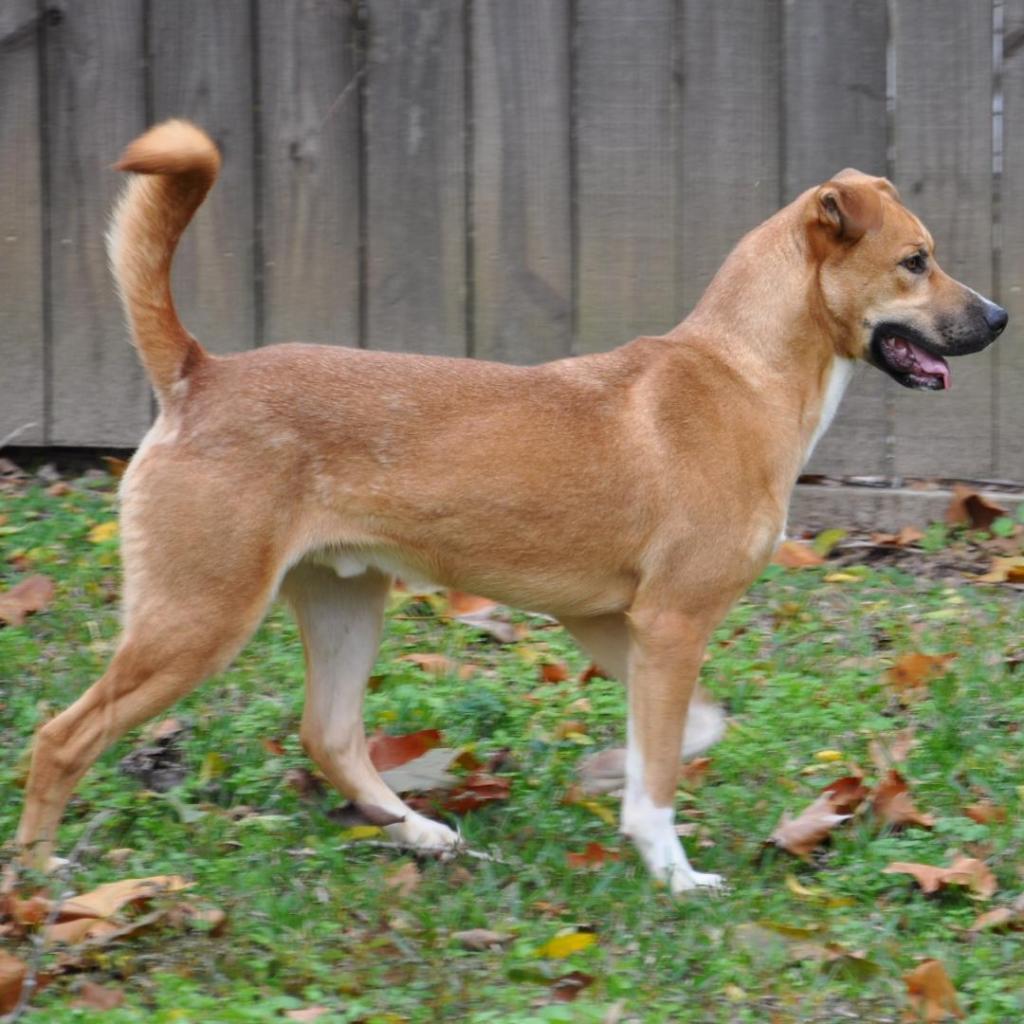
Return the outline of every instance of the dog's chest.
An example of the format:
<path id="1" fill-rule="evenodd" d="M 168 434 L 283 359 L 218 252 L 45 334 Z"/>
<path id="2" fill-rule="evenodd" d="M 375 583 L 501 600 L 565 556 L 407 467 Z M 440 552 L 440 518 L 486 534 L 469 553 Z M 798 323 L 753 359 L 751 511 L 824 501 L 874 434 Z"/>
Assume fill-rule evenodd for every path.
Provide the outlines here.
<path id="1" fill-rule="evenodd" d="M 856 365 L 854 360 L 836 356 L 829 370 L 819 418 L 804 455 L 804 464 L 809 460 L 818 442 L 833 421 L 843 396 L 853 375 Z"/>

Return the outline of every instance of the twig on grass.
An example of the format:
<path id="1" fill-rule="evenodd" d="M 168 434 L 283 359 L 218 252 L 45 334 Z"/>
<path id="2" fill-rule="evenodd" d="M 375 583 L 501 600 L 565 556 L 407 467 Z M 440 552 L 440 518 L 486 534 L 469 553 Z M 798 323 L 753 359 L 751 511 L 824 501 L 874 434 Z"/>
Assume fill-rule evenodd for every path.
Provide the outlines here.
<path id="1" fill-rule="evenodd" d="M 50 927 L 55 924 L 63 905 L 75 892 L 67 888 L 53 903 L 43 924 L 32 937 L 33 951 L 17 1004 L 8 1014 L 0 1018 L 0 1024 L 13 1024 L 26 1012 L 30 1000 L 36 989 L 38 973 L 46 945 L 46 936 Z M 63 889 L 73 869 L 80 866 L 78 860 L 85 851 L 95 831 L 113 815 L 113 810 L 102 810 L 91 819 L 65 861 L 59 865 L 53 876 L 55 882 Z"/>

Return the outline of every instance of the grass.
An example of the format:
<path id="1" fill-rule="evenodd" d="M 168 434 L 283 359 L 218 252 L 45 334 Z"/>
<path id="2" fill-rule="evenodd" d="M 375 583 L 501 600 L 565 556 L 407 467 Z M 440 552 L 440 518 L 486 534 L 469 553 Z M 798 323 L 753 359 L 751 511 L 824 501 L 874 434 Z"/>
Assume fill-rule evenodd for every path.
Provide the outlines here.
<path id="1" fill-rule="evenodd" d="M 320 1022 L 685 1022 L 896 1021 L 906 1008 L 902 976 L 926 956 L 944 961 L 969 1021 L 1005 1023 L 1024 1017 L 1022 932 L 966 932 L 981 910 L 1011 902 L 1023 888 L 1022 688 L 1007 655 L 1018 650 L 1024 621 L 1017 593 L 1007 589 L 949 585 L 861 566 L 827 583 L 828 570 L 768 571 L 717 632 L 703 679 L 729 707 L 734 722 L 698 790 L 681 792 L 679 819 L 693 828 L 685 843 L 696 867 L 725 874 L 732 886 L 726 896 L 673 899 L 650 882 L 637 858 L 603 817 L 615 802 L 601 797 L 592 808 L 561 802 L 583 753 L 624 741 L 624 694 L 611 680 L 575 681 L 586 663 L 562 631 L 540 617 L 519 616 L 528 631 L 521 642 L 504 647 L 436 615 L 430 601 L 408 600 L 391 614 L 366 712 L 367 726 L 397 733 L 440 727 L 448 745 L 512 749 L 511 799 L 474 811 L 460 821 L 467 841 L 508 861 L 422 862 L 420 884 L 406 896 L 381 882 L 411 857 L 350 840 L 325 814 L 337 799 L 304 799 L 286 782 L 289 769 L 309 766 L 296 738 L 303 697 L 301 652 L 294 626 L 276 610 L 228 672 L 206 684 L 171 713 L 185 724 L 186 781 L 168 796 L 144 791 L 117 764 L 140 740 L 130 736 L 105 755 L 81 784 L 65 818 L 60 847 L 65 853 L 102 808 L 114 813 L 97 829 L 71 880 L 76 892 L 119 878 L 178 872 L 196 883 L 189 898 L 225 909 L 229 922 L 223 935 L 167 927 L 89 952 L 32 1000 L 34 1019 L 54 1024 L 76 1021 L 227 1024 L 284 1020 L 285 1011 L 315 1004 L 331 1008 Z M 59 582 L 53 607 L 17 628 L 0 628 L 0 841 L 12 837 L 21 805 L 27 743 L 38 724 L 71 701 L 101 672 L 117 633 L 117 539 L 90 540 L 91 528 L 115 518 L 113 481 L 93 475 L 56 498 L 37 486 L 0 496 L 0 585 L 10 585 L 22 571 L 44 572 Z M 934 830 L 885 831 L 863 815 L 836 831 L 831 844 L 812 865 L 762 845 L 784 812 L 797 813 L 826 783 L 859 767 L 873 780 L 868 742 L 914 724 L 920 741 L 904 767 L 918 806 L 938 818 Z M 984 857 L 999 879 L 999 893 L 985 905 L 958 888 L 927 898 L 905 877 L 880 873 L 893 860 L 946 864 L 958 850 Z M 957 653 L 952 671 L 906 709 L 895 701 L 883 673 L 894 657 L 913 650 Z M 477 667 L 469 683 L 430 677 L 400 655 L 436 651 Z M 124 1005 L 104 1012 L 71 1007 L 84 978 L 124 991 Z M 597 942 L 561 960 L 539 956 L 538 949 L 565 928 L 593 929 Z M 452 942 L 451 933 L 478 926 L 514 934 L 504 951 L 470 952 Z M 622 858 L 591 871 L 571 870 L 564 855 L 592 842 L 621 850 Z M 983 795 L 1007 810 L 1006 820 L 982 826 L 963 815 L 964 806 Z M 551 1002 L 552 981 L 575 970 L 591 979 L 574 1002 Z M 803 959 L 794 939 L 837 944 L 862 958 Z M 538 661 L 565 660 L 574 672 L 566 683 L 540 683 Z M 133 851 L 117 866 L 103 854 L 126 846 Z M 583 726 L 560 739 L 558 725 L 571 717 Z M 5 939 L 6 949 L 28 957 L 28 942 Z M 284 754 L 269 753 L 266 740 L 279 740 Z M 44 969 L 67 954 L 47 951 Z M 259 811 L 238 819 L 240 804 Z"/>

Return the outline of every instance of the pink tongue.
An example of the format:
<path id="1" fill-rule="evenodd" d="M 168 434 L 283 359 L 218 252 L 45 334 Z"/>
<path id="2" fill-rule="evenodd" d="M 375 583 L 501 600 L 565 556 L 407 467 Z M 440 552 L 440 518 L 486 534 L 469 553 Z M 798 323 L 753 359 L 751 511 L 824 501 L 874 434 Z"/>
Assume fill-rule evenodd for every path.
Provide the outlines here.
<path id="1" fill-rule="evenodd" d="M 912 345 L 913 354 L 920 368 L 928 374 L 942 377 L 943 389 L 950 389 L 950 375 L 948 366 L 943 358 L 932 355 L 916 345 Z"/>

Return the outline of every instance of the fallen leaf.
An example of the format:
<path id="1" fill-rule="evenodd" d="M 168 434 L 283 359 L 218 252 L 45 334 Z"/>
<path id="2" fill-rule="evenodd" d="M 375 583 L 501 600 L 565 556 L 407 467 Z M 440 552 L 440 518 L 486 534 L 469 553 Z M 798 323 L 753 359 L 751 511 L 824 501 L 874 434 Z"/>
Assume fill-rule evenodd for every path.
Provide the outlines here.
<path id="1" fill-rule="evenodd" d="M 979 824 L 988 824 L 1005 821 L 1007 817 L 1006 809 L 996 805 L 988 800 L 981 800 L 964 807 L 964 814 Z"/>
<path id="2" fill-rule="evenodd" d="M 324 1015 L 332 1011 L 329 1007 L 313 1005 L 308 1007 L 286 1011 L 283 1016 L 287 1019 L 299 1022 L 310 1022 L 315 1021 Z"/>
<path id="3" fill-rule="evenodd" d="M 977 491 L 963 484 L 956 484 L 953 489 L 953 496 L 945 514 L 945 519 L 948 525 L 966 525 L 976 529 L 988 529 L 997 518 L 1007 515 L 1008 510 L 987 498 Z"/>
<path id="4" fill-rule="evenodd" d="M 804 859 L 809 859 L 811 852 L 822 843 L 836 826 L 849 819 L 867 796 L 868 790 L 859 776 L 850 776 L 839 779 L 824 788 L 817 798 L 794 819 L 785 814 L 767 842 Z"/>
<path id="5" fill-rule="evenodd" d="M 124 1003 L 125 996 L 123 991 L 105 987 L 87 980 L 80 989 L 77 997 L 70 1005 L 75 1006 L 103 1010 L 115 1009 Z"/>
<path id="6" fill-rule="evenodd" d="M 904 547 L 916 543 L 924 538 L 925 532 L 913 526 L 903 526 L 897 534 L 887 533 L 872 533 L 871 540 L 876 544 L 887 546 Z"/>
<path id="7" fill-rule="evenodd" d="M 455 616 L 455 620 L 487 634 L 497 641 L 502 644 L 510 644 L 522 639 L 527 631 L 525 626 L 514 623 L 496 606 L 486 610 L 467 613 Z"/>
<path id="8" fill-rule="evenodd" d="M 408 896 L 418 887 L 422 880 L 422 875 L 414 861 L 408 861 L 393 872 L 385 876 L 384 883 L 387 887 L 393 889 L 403 896 Z"/>
<path id="9" fill-rule="evenodd" d="M 324 781 L 308 769 L 303 767 L 295 767 L 287 770 L 283 776 L 283 783 L 293 790 L 303 799 L 309 799 L 322 796 L 325 792 Z"/>
<path id="10" fill-rule="evenodd" d="M 0 1013 L 5 1014 L 13 1010 L 19 1002 L 22 986 L 27 973 L 27 965 L 19 959 L 0 949 Z"/>
<path id="11" fill-rule="evenodd" d="M 697 757 L 683 763 L 680 769 L 679 780 L 682 785 L 689 789 L 695 789 L 702 785 L 713 762 L 711 757 Z"/>
<path id="12" fill-rule="evenodd" d="M 441 805 L 443 809 L 452 813 L 462 814 L 488 803 L 509 799 L 510 783 L 508 779 L 495 777 L 483 772 L 471 774 L 446 794 Z"/>
<path id="13" fill-rule="evenodd" d="M 448 770 L 453 760 L 459 755 L 457 748 L 435 747 L 422 755 L 398 767 L 381 773 L 382 778 L 392 790 L 400 795 L 415 792 L 424 792 L 441 789 L 449 789 L 457 784 L 458 778 Z"/>
<path id="14" fill-rule="evenodd" d="M 882 874 L 908 874 L 915 878 L 923 892 L 931 894 L 948 885 L 964 886 L 982 898 L 989 899 L 997 890 L 997 882 L 994 875 L 984 862 L 975 858 L 958 857 L 953 864 L 945 868 L 920 863 L 904 862 L 893 862 L 883 869 Z"/>
<path id="15" fill-rule="evenodd" d="M 588 948 L 598 942 L 596 933 L 588 931 L 574 931 L 569 933 L 556 936 L 536 950 L 535 955 L 539 957 L 554 959 L 561 959 Z"/>
<path id="16" fill-rule="evenodd" d="M 621 860 L 621 853 L 617 851 L 603 847 L 598 842 L 590 842 L 582 852 L 566 852 L 566 862 L 571 869 L 588 869 L 601 867 L 608 862 Z"/>
<path id="17" fill-rule="evenodd" d="M 983 583 L 1001 583 L 1005 582 L 1019 584 L 1024 582 L 1024 556 L 1010 556 L 1006 557 L 993 557 L 990 572 L 974 577 L 974 582 Z"/>
<path id="18" fill-rule="evenodd" d="M 555 979 L 552 983 L 550 990 L 553 1000 L 557 1002 L 570 1002 L 575 1000 L 583 989 L 589 986 L 594 980 L 593 976 L 578 971 L 574 971 Z"/>
<path id="19" fill-rule="evenodd" d="M 898 764 L 905 762 L 910 752 L 916 744 L 915 728 L 911 726 L 894 733 L 870 740 L 868 747 L 870 757 L 879 772 L 883 773 Z"/>
<path id="20" fill-rule="evenodd" d="M 402 766 L 408 762 L 420 757 L 429 750 L 439 746 L 442 740 L 441 733 L 434 728 L 398 736 L 394 736 L 378 732 L 368 738 L 367 744 L 370 761 L 378 771 L 384 771 Z"/>
<path id="21" fill-rule="evenodd" d="M 986 930 L 997 930 L 1004 927 L 1016 929 L 1024 928 L 1024 916 L 1012 907 L 998 907 L 980 914 L 968 930 L 969 932 L 974 933 Z"/>
<path id="22" fill-rule="evenodd" d="M 928 959 L 903 977 L 911 1003 L 913 1016 L 908 1016 L 909 1020 L 925 1021 L 930 1023 L 947 1020 L 951 1018 L 962 1019 L 964 1015 L 958 1004 L 955 990 L 942 963 L 934 959 Z"/>
<path id="23" fill-rule="evenodd" d="M 478 928 L 456 932 L 452 934 L 451 938 L 460 945 L 470 950 L 483 951 L 502 946 L 513 940 L 512 934 Z"/>
<path id="24" fill-rule="evenodd" d="M 913 652 L 900 657 L 886 672 L 887 681 L 898 691 L 922 686 L 928 682 L 949 672 L 951 663 L 956 657 L 955 653 L 933 655 L 917 652 Z"/>
<path id="25" fill-rule="evenodd" d="M 441 677 L 456 674 L 458 667 L 457 663 L 452 659 L 444 655 L 436 653 L 412 653 L 400 656 L 397 660 L 410 662 L 429 674 Z"/>
<path id="26" fill-rule="evenodd" d="M 27 616 L 47 609 L 55 593 L 55 584 L 49 577 L 42 575 L 33 575 L 23 579 L 11 589 L 0 594 L 0 620 L 12 626 L 21 626 Z"/>
<path id="27" fill-rule="evenodd" d="M 539 668 L 541 680 L 546 683 L 556 683 L 565 681 L 569 679 L 569 671 L 567 665 L 563 662 L 548 662 L 541 664 L 540 669 Z"/>
<path id="28" fill-rule="evenodd" d="M 811 543 L 812 550 L 818 555 L 825 559 L 829 555 L 839 542 L 843 540 L 847 535 L 847 530 L 840 528 L 833 528 L 822 531 L 816 535 Z"/>
<path id="29" fill-rule="evenodd" d="M 918 811 L 912 801 L 906 780 L 894 769 L 890 769 L 876 788 L 872 796 L 871 806 L 875 815 L 887 824 L 896 828 L 900 828 L 912 825 L 927 829 L 934 828 L 935 820 L 932 815 Z"/>
<path id="30" fill-rule="evenodd" d="M 102 455 L 102 460 L 106 465 L 109 474 L 116 479 L 122 478 L 129 465 L 129 460 L 125 460 L 117 457 L 106 455 Z"/>
<path id="31" fill-rule="evenodd" d="M 263 738 L 260 742 L 264 750 L 272 756 L 282 756 L 286 753 L 282 743 L 277 738 Z"/>
<path id="32" fill-rule="evenodd" d="M 93 543 L 102 543 L 107 542 L 117 537 L 118 533 L 118 525 L 117 521 L 113 520 L 95 525 L 88 533 L 88 540 Z"/>
<path id="33" fill-rule="evenodd" d="M 801 542 L 789 540 L 779 545 L 774 554 L 772 560 L 773 564 L 779 565 L 789 569 L 797 569 L 822 565 L 826 560 L 809 546 Z"/>
<path id="34" fill-rule="evenodd" d="M 489 611 L 497 607 L 497 602 L 490 599 L 459 591 L 449 590 L 447 594 L 448 610 L 449 614 L 454 617 L 470 614 Z"/>
<path id="35" fill-rule="evenodd" d="M 51 497 L 61 497 L 73 492 L 72 487 L 64 481 L 58 481 L 50 485 L 46 490 L 46 494 Z"/>
<path id="36" fill-rule="evenodd" d="M 128 904 L 139 904 L 159 895 L 186 890 L 194 885 L 178 875 L 163 875 L 143 878 L 126 879 L 100 886 L 88 893 L 72 897 L 61 904 L 59 918 L 61 922 L 79 918 L 108 918 Z"/>
<path id="37" fill-rule="evenodd" d="M 94 917 L 81 917 L 75 919 L 57 923 L 47 926 L 44 930 L 47 941 L 72 945 L 77 945 L 87 940 L 91 941 L 105 939 L 117 933 L 119 929 L 117 925 L 110 921 Z"/>
<path id="38" fill-rule="evenodd" d="M 591 662 L 585 670 L 581 674 L 578 681 L 582 684 L 587 683 L 594 679 L 609 679 L 614 678 L 603 669 L 595 663 Z"/>

